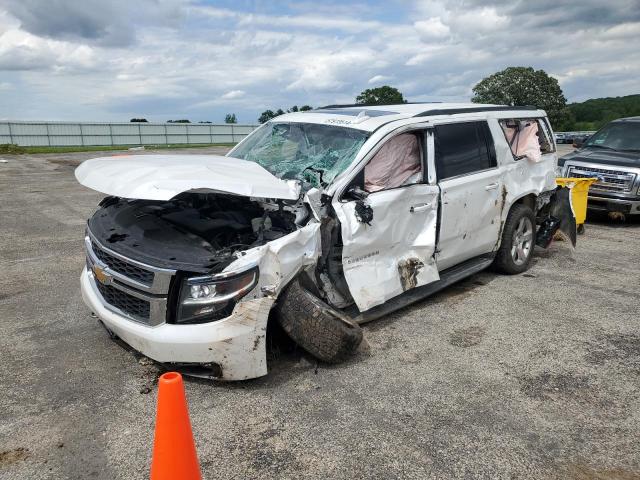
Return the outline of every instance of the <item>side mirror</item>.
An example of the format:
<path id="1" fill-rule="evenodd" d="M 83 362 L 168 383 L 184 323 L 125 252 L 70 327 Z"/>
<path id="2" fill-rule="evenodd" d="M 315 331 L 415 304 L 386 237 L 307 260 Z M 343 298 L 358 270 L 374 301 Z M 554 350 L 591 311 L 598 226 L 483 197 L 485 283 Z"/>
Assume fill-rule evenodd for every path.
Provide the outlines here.
<path id="1" fill-rule="evenodd" d="M 587 141 L 590 137 L 588 136 L 584 137 L 578 137 L 574 138 L 573 143 L 573 147 L 576 148 L 581 148 Z"/>
<path id="2" fill-rule="evenodd" d="M 347 195 L 351 198 L 355 199 L 356 200 L 364 200 L 368 197 L 369 193 L 359 187 L 359 186 L 355 185 L 351 185 L 347 190 Z"/>

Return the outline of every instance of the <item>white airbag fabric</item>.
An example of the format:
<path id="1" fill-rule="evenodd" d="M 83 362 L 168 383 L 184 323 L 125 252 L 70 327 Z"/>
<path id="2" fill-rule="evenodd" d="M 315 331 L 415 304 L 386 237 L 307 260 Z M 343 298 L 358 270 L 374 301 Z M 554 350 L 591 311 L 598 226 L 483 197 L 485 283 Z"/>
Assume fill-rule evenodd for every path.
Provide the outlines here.
<path id="1" fill-rule="evenodd" d="M 388 141 L 375 155 L 365 167 L 365 191 L 374 192 L 397 187 L 403 185 L 414 175 L 420 173 L 421 169 L 420 151 L 418 139 L 414 134 L 401 134 Z"/>
<path id="2" fill-rule="evenodd" d="M 535 121 L 521 121 L 519 130 L 503 125 L 506 138 L 511 147 L 513 154 L 517 157 L 525 157 L 533 162 L 537 163 L 542 160 L 542 156 L 538 134 L 538 123 Z"/>

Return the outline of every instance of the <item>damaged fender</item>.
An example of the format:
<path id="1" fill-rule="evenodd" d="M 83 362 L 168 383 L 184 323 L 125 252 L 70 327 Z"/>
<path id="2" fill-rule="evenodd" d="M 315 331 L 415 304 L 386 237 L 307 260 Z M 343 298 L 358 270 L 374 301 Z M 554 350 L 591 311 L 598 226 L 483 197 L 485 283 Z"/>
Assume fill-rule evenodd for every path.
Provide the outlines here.
<path id="1" fill-rule="evenodd" d="M 304 267 L 316 265 L 320 252 L 320 223 L 310 223 L 309 224 L 289 234 L 258 247 L 242 252 L 239 258 L 230 264 L 223 272 L 241 270 L 257 265 L 260 273 L 258 284 L 254 291 L 247 296 L 247 298 L 256 298 L 263 295 L 276 296 Z"/>

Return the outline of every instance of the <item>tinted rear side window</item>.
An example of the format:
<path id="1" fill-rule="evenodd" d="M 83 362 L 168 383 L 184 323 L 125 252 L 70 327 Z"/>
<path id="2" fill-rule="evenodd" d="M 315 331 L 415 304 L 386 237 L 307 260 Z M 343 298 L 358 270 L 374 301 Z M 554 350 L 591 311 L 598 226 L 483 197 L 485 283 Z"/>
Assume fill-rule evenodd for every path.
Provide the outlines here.
<path id="1" fill-rule="evenodd" d="M 495 154 L 492 137 L 486 122 L 468 122 L 452 124 L 440 125 L 435 127 L 435 155 L 437 175 L 439 180 L 492 168 L 496 166 Z"/>

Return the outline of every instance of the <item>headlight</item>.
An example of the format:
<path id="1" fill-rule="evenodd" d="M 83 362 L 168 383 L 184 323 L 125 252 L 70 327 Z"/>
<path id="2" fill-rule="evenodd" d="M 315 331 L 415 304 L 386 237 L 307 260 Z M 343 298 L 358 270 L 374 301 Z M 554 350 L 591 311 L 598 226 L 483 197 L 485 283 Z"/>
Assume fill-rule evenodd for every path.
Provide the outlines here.
<path id="1" fill-rule="evenodd" d="M 238 301 L 255 287 L 258 281 L 259 272 L 257 266 L 248 270 L 238 273 L 193 277 L 187 278 L 182 282 L 176 319 L 177 323 L 202 323 L 223 318 L 229 315 Z"/>

